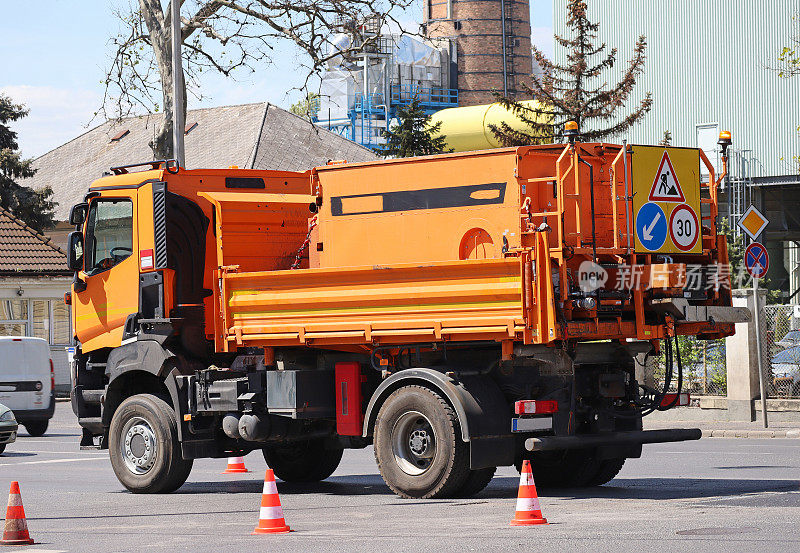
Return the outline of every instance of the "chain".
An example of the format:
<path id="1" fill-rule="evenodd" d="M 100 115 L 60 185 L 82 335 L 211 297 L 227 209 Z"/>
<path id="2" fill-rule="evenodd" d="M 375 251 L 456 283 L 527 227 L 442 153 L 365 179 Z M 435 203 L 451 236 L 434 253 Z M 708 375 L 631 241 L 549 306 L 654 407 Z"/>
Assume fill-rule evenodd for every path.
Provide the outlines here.
<path id="1" fill-rule="evenodd" d="M 297 251 L 294 263 L 292 264 L 291 269 L 298 269 L 300 266 L 303 252 L 309 245 L 311 235 L 313 230 L 317 224 L 317 215 L 314 215 L 311 219 L 309 223 L 309 229 L 306 237 L 304 241 Z"/>

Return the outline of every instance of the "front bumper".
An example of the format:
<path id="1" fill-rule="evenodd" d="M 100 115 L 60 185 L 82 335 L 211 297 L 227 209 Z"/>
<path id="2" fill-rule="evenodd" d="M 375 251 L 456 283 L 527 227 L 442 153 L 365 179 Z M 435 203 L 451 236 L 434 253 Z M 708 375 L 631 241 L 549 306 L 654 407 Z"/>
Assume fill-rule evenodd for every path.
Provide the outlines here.
<path id="1" fill-rule="evenodd" d="M 15 421 L 4 421 L 0 423 L 0 444 L 6 444 L 15 442 L 17 434 L 18 427 L 18 423 Z"/>

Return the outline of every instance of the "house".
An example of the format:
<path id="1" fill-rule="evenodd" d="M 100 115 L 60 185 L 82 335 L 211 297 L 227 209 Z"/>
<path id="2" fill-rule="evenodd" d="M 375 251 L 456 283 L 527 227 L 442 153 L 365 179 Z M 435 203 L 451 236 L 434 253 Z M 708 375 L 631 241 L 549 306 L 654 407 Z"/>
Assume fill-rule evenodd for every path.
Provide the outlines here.
<path id="1" fill-rule="evenodd" d="M 70 307 L 64 303 L 64 295 L 72 280 L 72 275 L 67 266 L 67 257 L 64 251 L 54 245 L 50 239 L 38 233 L 8 211 L 0 207 L 0 336 L 31 336 L 43 338 L 49 342 L 55 371 L 56 388 L 59 393 L 68 392 L 70 379 L 66 348 L 72 345 Z"/>

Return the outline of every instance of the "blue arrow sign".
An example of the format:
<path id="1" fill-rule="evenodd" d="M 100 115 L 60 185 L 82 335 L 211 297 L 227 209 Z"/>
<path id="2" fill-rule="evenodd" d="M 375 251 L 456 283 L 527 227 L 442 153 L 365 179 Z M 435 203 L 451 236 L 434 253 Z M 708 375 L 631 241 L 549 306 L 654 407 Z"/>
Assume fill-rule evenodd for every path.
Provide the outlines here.
<path id="1" fill-rule="evenodd" d="M 750 275 L 755 278 L 761 278 L 767 273 L 769 266 L 769 257 L 765 247 L 760 242 L 752 242 L 747 248 L 745 252 L 745 266 Z"/>
<path id="2" fill-rule="evenodd" d="M 652 202 L 648 202 L 641 207 L 636 215 L 635 225 L 638 238 L 643 247 L 650 251 L 659 251 L 663 246 L 667 237 L 668 227 L 668 223 L 663 210 L 658 204 Z"/>

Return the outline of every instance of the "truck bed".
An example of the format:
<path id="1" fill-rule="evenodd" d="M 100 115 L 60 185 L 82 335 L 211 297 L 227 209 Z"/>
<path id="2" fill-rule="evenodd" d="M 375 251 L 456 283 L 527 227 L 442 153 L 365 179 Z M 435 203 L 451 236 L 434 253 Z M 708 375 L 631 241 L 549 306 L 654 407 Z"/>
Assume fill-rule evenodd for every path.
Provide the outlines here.
<path id="1" fill-rule="evenodd" d="M 234 350 L 239 346 L 258 345 L 367 344 L 451 340 L 509 340 L 524 332 L 522 271 L 519 258 L 511 258 L 327 269 L 307 269 L 296 271 L 239 272 L 224 270 L 220 276 L 222 304 L 219 335 L 222 351 Z"/>

